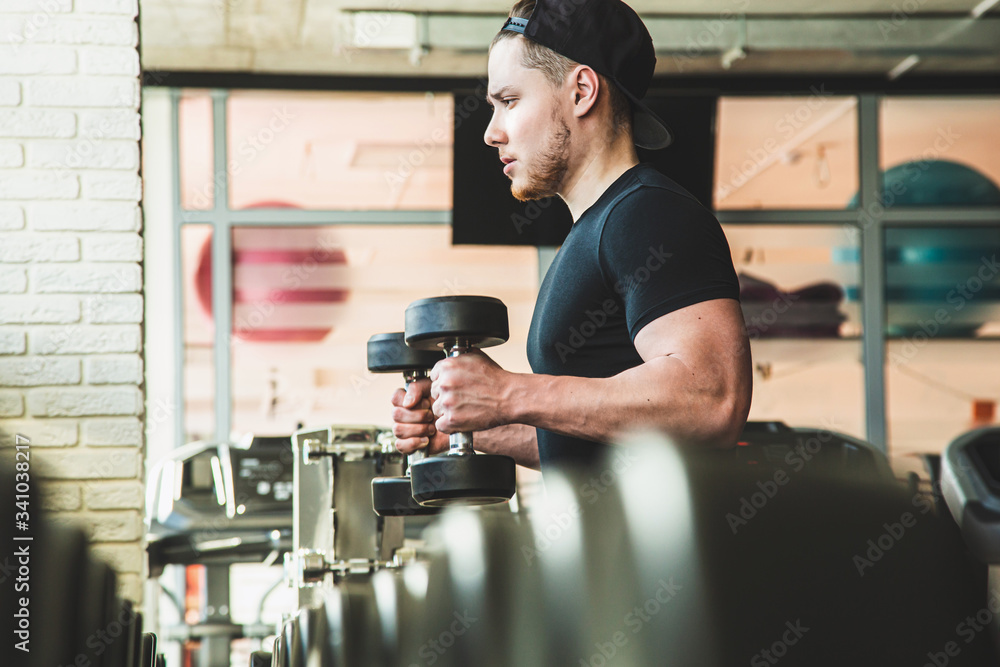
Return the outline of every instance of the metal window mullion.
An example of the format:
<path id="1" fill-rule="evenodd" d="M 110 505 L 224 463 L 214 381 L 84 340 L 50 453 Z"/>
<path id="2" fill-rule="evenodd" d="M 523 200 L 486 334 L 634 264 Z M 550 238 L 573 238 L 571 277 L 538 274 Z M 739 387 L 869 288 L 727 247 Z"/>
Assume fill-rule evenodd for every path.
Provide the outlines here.
<path id="1" fill-rule="evenodd" d="M 726 210 L 714 211 L 717 218 L 722 224 L 772 224 L 776 225 L 827 224 L 856 224 L 862 211 L 877 212 L 882 226 L 912 226 L 916 225 L 937 226 L 944 224 L 959 224 L 973 226 L 991 226 L 1000 221 L 1000 207 L 959 207 L 897 206 L 884 210 L 860 208 L 856 210 L 800 210 L 782 209 Z"/>
<path id="2" fill-rule="evenodd" d="M 451 224 L 451 210 L 309 210 L 291 209 L 248 209 L 227 211 L 226 216 L 231 224 L 243 226 L 293 225 L 310 226 L 381 224 L 398 225 L 442 225 Z M 185 222 L 209 222 L 217 218 L 215 211 L 184 211 Z"/>
<path id="3" fill-rule="evenodd" d="M 181 446 L 185 437 L 185 397 L 184 390 L 185 368 L 185 352 L 183 308 L 182 236 L 183 214 L 181 195 L 180 140 L 180 127 L 179 114 L 180 90 L 172 88 L 170 92 L 172 145 L 171 150 L 171 170 L 173 178 L 172 204 L 173 210 L 173 242 L 172 255 L 174 291 L 173 295 L 174 351 L 176 367 L 174 392 L 174 417 L 175 439 L 174 446 Z"/>
<path id="4" fill-rule="evenodd" d="M 778 225 L 785 224 L 792 225 L 815 224 L 854 224 L 857 220 L 857 212 L 852 210 L 825 210 L 821 209 L 811 210 L 794 210 L 790 209 L 766 210 L 745 210 L 719 210 L 714 212 L 717 218 L 722 224 L 771 224 Z"/>
<path id="5" fill-rule="evenodd" d="M 229 214 L 233 221 L 243 225 L 269 225 L 277 222 L 281 224 L 329 225 L 348 224 L 431 225 L 450 225 L 452 221 L 452 210 L 363 210 L 315 211 L 282 209 L 274 212 L 266 209 L 250 210 L 233 211 Z"/>
<path id="6" fill-rule="evenodd" d="M 885 226 L 931 226 L 940 227 L 952 224 L 967 226 L 994 226 L 1000 222 L 1000 208 L 994 207 L 971 207 L 967 208 L 949 207 L 912 207 L 906 208 L 896 207 L 887 209 L 884 213 L 882 219 Z"/>
<path id="7" fill-rule="evenodd" d="M 212 297 L 214 326 L 215 410 L 215 439 L 220 442 L 228 442 L 231 430 L 231 359 L 230 334 L 232 327 L 232 250 L 231 225 L 228 213 L 227 137 L 227 108 L 228 90 L 212 90 L 213 112 L 213 148 L 214 202 L 211 218 L 212 228 Z"/>
<path id="8" fill-rule="evenodd" d="M 879 168 L 879 98 L 875 95 L 860 95 L 858 108 L 859 148 L 859 209 L 857 216 L 860 234 L 861 257 L 862 339 L 865 393 L 867 441 L 884 452 L 888 452 L 885 371 L 885 260 L 882 194 L 882 181 Z"/>

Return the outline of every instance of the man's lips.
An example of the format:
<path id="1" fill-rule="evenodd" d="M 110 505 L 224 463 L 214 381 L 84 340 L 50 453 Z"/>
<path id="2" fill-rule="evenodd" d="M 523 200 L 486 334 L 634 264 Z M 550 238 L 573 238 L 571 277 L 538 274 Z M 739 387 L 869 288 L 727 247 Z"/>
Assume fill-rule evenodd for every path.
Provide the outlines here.
<path id="1" fill-rule="evenodd" d="M 516 160 L 512 158 L 506 157 L 501 157 L 500 160 L 505 165 L 503 171 L 504 174 L 508 174 L 510 167 Z"/>

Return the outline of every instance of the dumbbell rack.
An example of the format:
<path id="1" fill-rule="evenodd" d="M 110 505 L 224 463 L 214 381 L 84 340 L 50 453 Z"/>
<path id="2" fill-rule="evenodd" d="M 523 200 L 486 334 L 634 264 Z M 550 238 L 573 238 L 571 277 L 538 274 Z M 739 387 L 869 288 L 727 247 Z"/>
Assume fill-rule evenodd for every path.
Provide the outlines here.
<path id="1" fill-rule="evenodd" d="M 404 540 L 402 517 L 379 517 L 371 509 L 371 480 L 382 475 L 402 475 L 404 458 L 396 450 L 391 432 L 372 426 L 337 425 L 319 429 L 300 430 L 293 435 L 294 476 L 296 488 L 293 500 L 293 551 L 285 557 L 286 582 L 296 591 L 296 602 L 299 608 L 320 602 L 315 589 L 349 576 L 366 575 L 380 569 L 399 565 Z"/>

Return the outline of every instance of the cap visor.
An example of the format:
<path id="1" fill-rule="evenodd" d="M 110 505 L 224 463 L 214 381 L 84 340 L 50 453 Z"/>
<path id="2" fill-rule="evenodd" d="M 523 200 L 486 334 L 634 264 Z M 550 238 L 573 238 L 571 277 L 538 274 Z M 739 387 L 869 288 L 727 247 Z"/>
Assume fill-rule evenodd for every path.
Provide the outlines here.
<path id="1" fill-rule="evenodd" d="M 623 88 L 619 87 L 631 101 L 633 108 L 633 139 L 636 146 L 646 149 L 656 150 L 668 147 L 673 142 L 673 134 L 665 122 L 645 104 Z"/>

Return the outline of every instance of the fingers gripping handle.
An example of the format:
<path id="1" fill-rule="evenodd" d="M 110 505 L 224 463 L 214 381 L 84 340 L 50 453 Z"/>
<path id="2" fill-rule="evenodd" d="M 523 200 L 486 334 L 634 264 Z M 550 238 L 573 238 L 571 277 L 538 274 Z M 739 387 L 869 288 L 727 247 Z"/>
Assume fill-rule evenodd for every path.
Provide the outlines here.
<path id="1" fill-rule="evenodd" d="M 471 455 L 475 454 L 473 446 L 473 432 L 462 432 L 460 433 L 454 433 L 449 436 L 449 450 L 448 455 Z M 456 357 L 462 354 L 467 353 L 473 349 L 468 340 L 456 339 L 448 349 L 448 357 Z"/>
<path id="2" fill-rule="evenodd" d="M 421 379 L 429 377 L 429 372 L 424 369 L 412 369 L 404 373 L 406 391 L 408 392 L 409 388 L 412 383 Z M 410 474 L 409 466 L 426 458 L 427 454 L 425 449 L 418 449 L 407 455 L 407 475 Z"/>

